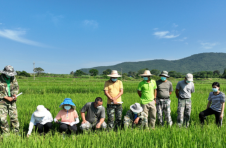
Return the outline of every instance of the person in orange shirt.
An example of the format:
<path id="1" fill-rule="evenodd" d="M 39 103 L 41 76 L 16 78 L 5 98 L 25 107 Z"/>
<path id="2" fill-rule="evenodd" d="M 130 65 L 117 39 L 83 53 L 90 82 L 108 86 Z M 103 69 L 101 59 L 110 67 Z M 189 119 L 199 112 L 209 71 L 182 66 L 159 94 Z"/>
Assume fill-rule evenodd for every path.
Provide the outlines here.
<path id="1" fill-rule="evenodd" d="M 77 128 L 76 124 L 80 123 L 79 122 L 79 117 L 75 109 L 76 107 L 75 105 L 70 98 L 65 98 L 63 102 L 61 103 L 59 107 L 62 108 L 57 115 L 54 120 L 54 122 L 59 123 L 60 123 L 59 130 L 62 134 L 63 132 L 66 133 L 71 134 L 71 133 L 75 134 L 77 130 Z M 58 121 L 61 120 L 61 122 Z"/>
<path id="2" fill-rule="evenodd" d="M 104 90 L 105 94 L 108 98 L 107 105 L 108 126 L 109 129 L 113 129 L 115 127 L 116 129 L 120 127 L 121 126 L 122 110 L 122 101 L 121 96 L 123 93 L 123 85 L 121 81 L 116 78 L 121 77 L 116 70 L 112 70 L 111 74 L 110 75 L 106 75 L 110 77 L 110 80 L 106 81 L 105 83 Z M 114 116 L 116 116 L 115 121 L 114 120 Z"/>

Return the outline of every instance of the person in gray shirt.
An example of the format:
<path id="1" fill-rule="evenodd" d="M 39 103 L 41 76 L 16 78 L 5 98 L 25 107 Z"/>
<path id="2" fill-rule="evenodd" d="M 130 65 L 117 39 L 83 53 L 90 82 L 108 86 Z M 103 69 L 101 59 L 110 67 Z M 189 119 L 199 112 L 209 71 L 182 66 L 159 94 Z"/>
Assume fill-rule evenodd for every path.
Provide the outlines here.
<path id="1" fill-rule="evenodd" d="M 184 80 L 178 82 L 177 87 L 176 85 L 176 90 L 175 92 L 178 99 L 178 107 L 177 114 L 178 112 L 177 123 L 180 128 L 182 126 L 184 121 L 182 120 L 185 120 L 185 123 L 188 128 L 189 124 L 191 111 L 191 93 L 195 92 L 194 83 L 192 82 L 193 80 L 193 75 L 189 73 L 188 73 L 185 78 Z"/>
<path id="2" fill-rule="evenodd" d="M 173 123 L 172 120 L 170 113 L 171 113 L 170 104 L 171 103 L 170 96 L 172 94 L 173 88 L 172 83 L 168 80 L 166 79 L 170 77 L 167 71 L 162 71 L 160 75 L 158 76 L 161 76 L 161 79 L 156 82 L 157 86 L 157 94 L 156 103 L 157 113 L 159 124 L 163 126 L 164 124 L 163 115 L 163 111 L 165 115 L 165 119 L 170 127 Z"/>
<path id="3" fill-rule="evenodd" d="M 204 124 L 204 120 L 206 116 L 214 114 L 215 116 L 215 121 L 218 126 L 221 126 L 222 124 L 223 115 L 224 111 L 225 103 L 225 95 L 224 93 L 220 91 L 220 84 L 218 82 L 214 82 L 212 85 L 212 88 L 213 92 L 210 92 L 208 99 L 207 109 L 203 111 L 199 114 L 199 119 L 200 117 L 201 124 Z"/>
<path id="4" fill-rule="evenodd" d="M 102 106 L 103 102 L 101 97 L 97 97 L 95 100 L 95 102 L 89 102 L 85 104 L 81 110 L 82 123 L 80 127 L 80 128 L 83 132 L 85 130 L 87 131 L 93 129 L 91 128 L 101 129 L 99 128 L 106 129 L 107 125 L 104 121 L 105 119 L 105 108 Z M 86 116 L 85 117 L 85 112 L 87 112 Z"/>

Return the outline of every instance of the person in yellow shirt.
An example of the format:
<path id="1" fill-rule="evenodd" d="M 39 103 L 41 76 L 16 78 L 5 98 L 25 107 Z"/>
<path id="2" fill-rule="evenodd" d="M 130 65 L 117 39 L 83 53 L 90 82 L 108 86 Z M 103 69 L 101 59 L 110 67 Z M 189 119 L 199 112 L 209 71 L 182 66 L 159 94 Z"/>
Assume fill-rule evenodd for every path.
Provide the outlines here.
<path id="1" fill-rule="evenodd" d="M 109 76 L 110 78 L 109 80 L 105 82 L 104 90 L 105 94 L 108 98 L 107 105 L 108 126 L 108 127 L 110 130 L 114 128 L 118 129 L 121 125 L 122 111 L 122 101 L 121 96 L 123 93 L 123 85 L 121 81 L 116 78 L 121 77 L 116 70 L 112 70 L 111 74 L 106 76 Z M 115 120 L 114 122 L 114 118 L 115 116 Z"/>

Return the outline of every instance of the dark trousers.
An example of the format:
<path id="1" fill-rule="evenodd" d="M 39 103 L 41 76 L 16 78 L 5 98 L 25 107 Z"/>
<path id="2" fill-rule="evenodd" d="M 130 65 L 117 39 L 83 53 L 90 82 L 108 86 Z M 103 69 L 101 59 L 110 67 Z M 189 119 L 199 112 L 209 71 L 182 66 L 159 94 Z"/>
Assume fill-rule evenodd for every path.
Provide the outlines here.
<path id="1" fill-rule="evenodd" d="M 59 129 L 59 130 L 61 133 L 64 132 L 69 133 L 67 134 L 76 133 L 77 129 L 77 126 L 75 125 L 71 126 L 67 124 L 61 123 Z"/>
<path id="2" fill-rule="evenodd" d="M 221 124 L 221 119 L 220 118 L 221 112 L 214 111 L 213 109 L 209 108 L 205 110 L 200 113 L 199 116 L 201 123 L 204 124 L 204 120 L 206 116 L 214 114 L 215 116 L 215 117 L 216 121 L 215 119 L 216 124 L 220 126 Z"/>
<path id="3" fill-rule="evenodd" d="M 44 132 L 44 133 L 48 133 L 52 128 L 52 123 L 51 122 L 47 122 L 47 123 L 43 125 L 39 123 L 35 125 L 35 130 L 39 130 L 38 131 L 40 134 Z"/>

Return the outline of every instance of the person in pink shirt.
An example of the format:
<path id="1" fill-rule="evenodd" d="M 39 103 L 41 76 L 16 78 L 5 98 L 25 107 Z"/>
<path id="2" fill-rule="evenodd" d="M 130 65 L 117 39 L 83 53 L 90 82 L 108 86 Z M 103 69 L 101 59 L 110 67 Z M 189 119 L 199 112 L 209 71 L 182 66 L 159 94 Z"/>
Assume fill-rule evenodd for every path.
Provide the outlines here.
<path id="1" fill-rule="evenodd" d="M 59 130 L 62 134 L 63 132 L 66 133 L 71 134 L 71 133 L 75 134 L 77 130 L 77 128 L 76 124 L 80 123 L 79 122 L 79 117 L 75 109 L 76 107 L 75 105 L 70 98 L 65 98 L 63 102 L 61 103 L 59 107 L 62 108 L 54 119 L 54 122 L 59 123 L 60 123 Z M 60 122 L 58 121 L 61 120 Z"/>

